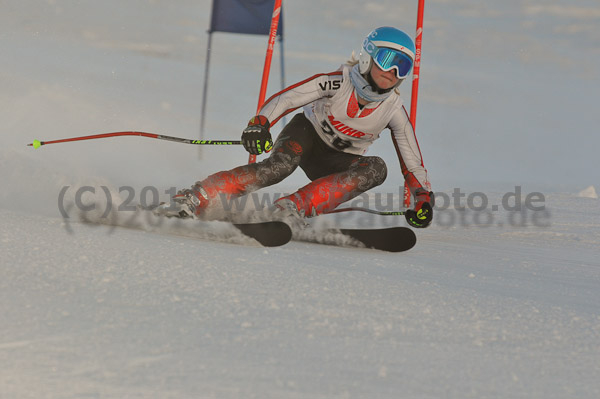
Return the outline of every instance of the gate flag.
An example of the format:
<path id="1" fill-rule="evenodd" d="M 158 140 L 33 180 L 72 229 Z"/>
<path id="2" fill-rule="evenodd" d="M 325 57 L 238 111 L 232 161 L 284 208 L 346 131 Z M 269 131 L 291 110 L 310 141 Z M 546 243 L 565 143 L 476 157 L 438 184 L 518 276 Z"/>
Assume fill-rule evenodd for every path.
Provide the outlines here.
<path id="1" fill-rule="evenodd" d="M 203 94 L 200 127 L 200 139 L 204 139 L 204 129 L 207 99 L 207 92 L 212 42 L 212 36 L 214 32 L 237 33 L 246 34 L 269 35 L 274 11 L 275 0 L 213 0 L 210 25 L 208 32 L 208 39 Z M 281 7 L 277 32 L 280 50 L 281 89 L 285 88 L 285 78 L 283 36 L 283 7 Z"/>
<path id="2" fill-rule="evenodd" d="M 269 35 L 271 20 L 275 0 L 213 0 L 210 31 L 208 32 L 225 32 L 252 34 Z M 281 16 L 278 28 L 277 35 L 281 37 L 283 34 L 283 25 Z"/>

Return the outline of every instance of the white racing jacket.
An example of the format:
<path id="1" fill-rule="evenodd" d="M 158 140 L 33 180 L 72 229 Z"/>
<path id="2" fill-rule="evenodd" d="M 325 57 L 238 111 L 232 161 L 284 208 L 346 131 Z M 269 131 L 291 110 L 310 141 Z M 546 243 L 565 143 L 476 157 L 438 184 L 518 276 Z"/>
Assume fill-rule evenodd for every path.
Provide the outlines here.
<path id="1" fill-rule="evenodd" d="M 322 140 L 330 146 L 340 151 L 360 155 L 364 154 L 368 148 L 380 135 L 383 130 L 387 128 L 391 130 L 394 143 L 400 162 L 403 174 L 409 183 L 412 191 L 420 187 L 429 188 L 427 172 L 423 165 L 422 158 L 412 125 L 400 97 L 395 91 L 384 101 L 370 103 L 360 109 L 357 99 L 357 95 L 350 78 L 350 66 L 344 64 L 338 71 L 325 74 L 319 74 L 289 87 L 269 98 L 258 113 L 268 118 L 273 126 L 281 117 L 303 106 L 304 113 L 311 122 Z"/>

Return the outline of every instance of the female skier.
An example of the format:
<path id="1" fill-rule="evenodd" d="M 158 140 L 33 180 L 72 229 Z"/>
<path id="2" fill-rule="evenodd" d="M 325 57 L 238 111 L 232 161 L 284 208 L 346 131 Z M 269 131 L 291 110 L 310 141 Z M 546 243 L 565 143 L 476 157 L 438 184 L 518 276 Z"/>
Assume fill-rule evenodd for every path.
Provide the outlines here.
<path id="1" fill-rule="evenodd" d="M 322 214 L 384 182 L 387 174 L 386 164 L 380 157 L 363 155 L 385 127 L 391 130 L 403 175 L 415 200 L 415 209 L 406 211 L 406 219 L 413 227 L 426 227 L 431 223 L 433 199 L 417 140 L 397 88 L 411 72 L 415 56 L 415 47 L 411 38 L 400 30 L 390 27 L 381 27 L 372 31 L 365 39 L 357 61 L 353 58 L 333 73 L 318 74 L 285 89 L 269 98 L 243 131 L 242 144 L 250 154 L 272 153 L 269 157 L 261 162 L 242 166 L 214 174 L 175 195 L 172 200 L 179 206 L 179 215 L 211 219 L 211 212 L 219 208 L 223 210 L 223 199 L 231 199 L 280 182 L 300 166 L 312 182 L 293 193 L 276 201 L 272 213 L 287 218 L 302 218 Z M 296 115 L 282 130 L 274 144 L 269 130 L 281 117 L 303 106 L 305 112 Z"/>

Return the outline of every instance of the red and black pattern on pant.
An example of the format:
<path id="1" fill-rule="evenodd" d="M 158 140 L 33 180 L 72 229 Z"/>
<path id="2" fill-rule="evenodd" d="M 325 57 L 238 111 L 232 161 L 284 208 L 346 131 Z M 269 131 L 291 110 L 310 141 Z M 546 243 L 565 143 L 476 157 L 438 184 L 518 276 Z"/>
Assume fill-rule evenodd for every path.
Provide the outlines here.
<path id="1" fill-rule="evenodd" d="M 214 208 L 229 202 L 233 198 L 245 195 L 261 188 L 277 184 L 287 177 L 300 165 L 303 154 L 303 149 L 300 143 L 289 139 L 283 140 L 278 140 L 271 156 L 259 163 L 240 166 L 230 170 L 216 173 L 197 183 L 203 187 L 208 197 L 208 208 Z M 296 204 L 301 214 L 308 216 L 314 216 L 330 210 L 370 189 L 383 183 L 387 175 L 387 169 L 384 161 L 378 157 L 357 157 L 349 166 L 346 171 L 335 173 L 316 179 L 296 192 L 284 198 L 289 199 Z"/>
<path id="2" fill-rule="evenodd" d="M 196 183 L 202 187 L 208 196 L 208 208 L 215 208 L 222 204 L 222 202 L 228 202 L 233 198 L 239 197 L 257 190 L 261 188 L 270 186 L 280 182 L 291 174 L 296 169 L 300 162 L 302 152 L 297 153 L 286 147 L 283 142 L 277 142 L 271 155 L 263 161 L 257 163 L 240 166 L 227 171 L 218 172 L 209 176 L 205 179 Z"/>
<path id="3" fill-rule="evenodd" d="M 348 171 L 333 174 L 317 179 L 285 198 L 292 200 L 297 206 L 301 214 L 308 216 L 313 216 L 321 214 L 334 209 L 341 204 L 383 183 L 387 176 L 387 168 L 383 159 L 376 157 L 360 157 L 351 163 Z"/>

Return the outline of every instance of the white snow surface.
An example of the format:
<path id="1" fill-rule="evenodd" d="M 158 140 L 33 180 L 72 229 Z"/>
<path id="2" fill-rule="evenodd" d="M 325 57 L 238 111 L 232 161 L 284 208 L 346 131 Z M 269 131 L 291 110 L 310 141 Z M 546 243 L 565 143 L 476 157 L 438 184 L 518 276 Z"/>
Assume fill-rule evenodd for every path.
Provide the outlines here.
<path id="1" fill-rule="evenodd" d="M 598 195 L 594 186 L 590 186 L 580 191 L 578 194 L 579 197 L 587 198 L 598 199 Z"/>
<path id="2" fill-rule="evenodd" d="M 557 161 L 557 154 L 567 146 L 559 140 L 539 141 L 561 125 L 540 113 L 545 104 L 530 101 L 538 83 L 517 73 L 545 65 L 545 48 L 576 43 L 580 50 L 596 44 L 597 3 L 585 1 L 559 1 L 547 8 L 529 3 L 457 2 L 453 10 L 443 1 L 430 1 L 426 13 L 426 35 L 418 132 L 438 196 L 434 226 L 417 232 L 418 244 L 410 251 L 399 254 L 294 241 L 282 247 L 265 249 L 221 222 L 167 221 L 118 207 L 145 201 L 155 189 L 164 201 L 171 187 L 183 188 L 212 172 L 242 163 L 247 158 L 241 148 L 209 148 L 200 157 L 196 147 L 140 138 L 125 138 L 53 145 L 34 150 L 25 143 L 113 131 L 138 130 L 192 138 L 197 137 L 210 1 L 52 1 L 32 3 L 13 0 L 4 2 L 0 20 L 1 83 L 0 100 L 0 338 L 0 398 L 600 398 L 600 201 L 579 195 L 576 187 L 598 184 L 596 168 L 580 152 L 568 166 Z M 414 3 L 395 19 L 384 10 L 397 2 L 311 1 L 285 3 L 289 81 L 294 81 L 338 65 L 371 27 L 396 21 L 414 26 Z M 255 107 L 266 38 L 221 34 L 214 37 L 208 128 L 215 138 L 235 138 Z M 526 93 L 470 98 L 482 83 L 484 92 L 500 82 L 480 69 L 488 54 L 479 38 L 494 39 L 504 24 L 513 38 L 530 33 L 515 63 L 489 67 L 514 71 Z M 520 119 L 520 148 L 511 153 L 478 129 L 506 131 L 486 110 L 497 109 L 500 98 L 537 117 Z M 464 49 L 448 50 L 447 36 L 455 28 L 460 35 L 473 34 L 463 72 L 442 77 L 443 57 Z M 391 172 L 380 194 L 394 193 L 393 205 L 399 202 L 397 164 L 385 142 L 372 150 L 385 156 Z M 404 225 L 402 218 L 383 219 L 364 215 L 342 215 L 323 220 L 348 225 Z M 592 92 L 599 68 L 583 67 L 569 77 L 581 98 Z M 580 115 L 574 134 L 587 138 L 599 115 L 573 103 Z M 288 192 L 308 180 L 298 171 L 283 185 L 264 192 Z M 83 205 L 98 205 L 84 217 L 101 223 L 84 223 L 73 201 L 81 188 Z M 545 42 L 543 23 L 550 21 L 563 36 L 560 42 Z M 438 126 L 470 124 L 449 139 Z M 523 203 L 531 193 L 536 205 L 515 210 L 517 186 Z M 473 78 L 458 96 L 452 96 L 460 79 L 470 73 Z M 598 148 L 591 142 L 576 149 L 585 155 Z M 460 184 L 465 195 L 457 204 L 452 195 Z M 582 61 L 597 62 L 597 53 L 587 53 Z M 561 173 L 578 177 L 569 187 Z M 561 86 L 563 95 L 570 99 L 571 86 Z M 529 161 L 522 161 L 531 142 Z M 376 204 L 373 192 L 367 205 Z M 109 202 L 113 208 L 102 218 Z"/>

